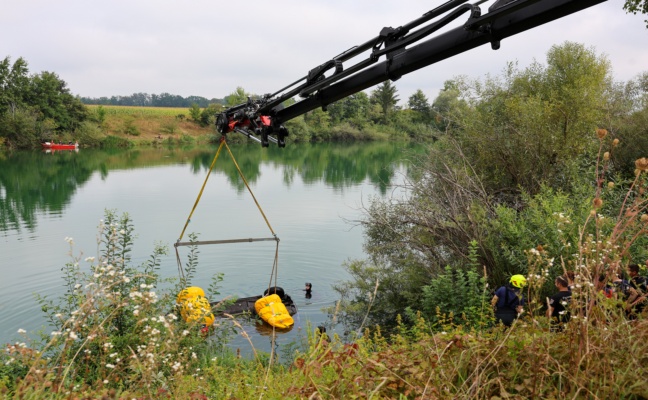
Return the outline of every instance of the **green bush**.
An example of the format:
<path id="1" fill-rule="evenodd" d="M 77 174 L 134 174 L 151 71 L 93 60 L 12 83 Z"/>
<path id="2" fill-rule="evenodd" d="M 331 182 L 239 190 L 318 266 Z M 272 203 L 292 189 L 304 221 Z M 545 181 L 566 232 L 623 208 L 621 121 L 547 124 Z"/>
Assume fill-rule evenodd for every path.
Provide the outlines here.
<path id="1" fill-rule="evenodd" d="M 424 318 L 436 325 L 439 330 L 448 325 L 463 325 L 480 329 L 486 327 L 489 321 L 491 292 L 488 288 L 487 279 L 477 271 L 478 266 L 477 259 L 477 243 L 473 241 L 470 248 L 471 262 L 467 267 L 455 267 L 447 266 L 443 272 L 434 277 L 428 285 L 422 286 L 423 294 L 420 306 Z"/>
<path id="2" fill-rule="evenodd" d="M 130 148 L 134 146 L 134 143 L 129 140 L 128 139 L 110 135 L 101 140 L 101 148 Z"/>
<path id="3" fill-rule="evenodd" d="M 0 377 L 9 378 L 5 386 L 10 391 L 24 382 L 46 392 L 55 393 L 58 387 L 66 387 L 68 392 L 83 385 L 93 385 L 95 390 L 107 388 L 158 390 L 179 384 L 183 376 L 199 369 L 204 360 L 196 354 L 208 355 L 216 349 L 222 349 L 227 342 L 228 331 L 215 330 L 215 342 L 206 341 L 198 323 L 185 323 L 176 309 L 176 295 L 185 287 L 190 286 L 198 260 L 195 246 L 191 247 L 183 278 L 170 287 L 159 277 L 160 258 L 167 253 L 167 247 L 156 245 L 149 259 L 137 267 L 131 264 L 131 256 L 134 235 L 134 226 L 128 214 L 118 215 L 113 211 L 107 211 L 99 227 L 99 257 L 75 258 L 62 269 L 66 292 L 56 300 L 37 295 L 38 301 L 52 329 L 51 334 L 43 334 L 40 342 L 18 343 L 5 351 Z M 217 291 L 222 276 L 217 275 L 210 289 L 212 294 Z M 73 252 L 73 238 L 66 238 L 69 243 Z M 89 264 L 89 270 L 84 272 L 83 263 Z"/>
<path id="4" fill-rule="evenodd" d="M 178 127 L 176 120 L 171 120 L 163 123 L 161 127 L 162 132 L 168 134 L 173 134 L 177 131 Z"/>
<path id="5" fill-rule="evenodd" d="M 102 140 L 105 136 L 101 129 L 96 122 L 88 121 L 83 121 L 80 125 L 76 130 L 74 134 L 74 138 L 81 146 L 86 147 L 100 147 Z"/>

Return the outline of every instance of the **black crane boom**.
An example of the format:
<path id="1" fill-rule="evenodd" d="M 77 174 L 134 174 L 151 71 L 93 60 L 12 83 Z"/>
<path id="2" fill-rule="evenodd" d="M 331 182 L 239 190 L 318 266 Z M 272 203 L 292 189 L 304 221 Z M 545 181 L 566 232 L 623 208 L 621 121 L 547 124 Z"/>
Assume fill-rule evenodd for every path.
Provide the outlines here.
<path id="1" fill-rule="evenodd" d="M 394 81 L 407 74 L 488 43 L 495 50 L 499 49 L 501 40 L 598 4 L 607 0 L 497 0 L 483 16 L 480 6 L 484 0 L 468 5 L 466 0 L 451 0 L 428 12 L 416 20 L 397 28 L 386 27 L 381 30 L 379 35 L 359 46 L 353 47 L 330 60 L 310 70 L 307 75 L 278 91 L 230 108 L 218 116 L 216 123 L 218 131 L 224 135 L 232 131 L 240 132 L 266 146 L 272 141 L 283 147 L 288 132 L 282 123 L 319 107 L 326 109 L 327 105 L 390 79 Z M 463 25 L 429 38 L 427 38 L 465 14 L 469 16 Z M 369 56 L 345 69 L 344 63 L 370 50 Z M 284 108 L 283 102 L 298 95 L 303 99 Z M 329 76 L 324 75 L 332 70 Z"/>

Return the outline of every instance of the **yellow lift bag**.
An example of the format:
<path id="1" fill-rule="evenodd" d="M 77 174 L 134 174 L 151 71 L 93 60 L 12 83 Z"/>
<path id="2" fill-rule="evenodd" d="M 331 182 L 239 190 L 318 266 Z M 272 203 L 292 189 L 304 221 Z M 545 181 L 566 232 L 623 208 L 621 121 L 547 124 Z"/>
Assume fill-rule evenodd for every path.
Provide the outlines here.
<path id="1" fill-rule="evenodd" d="M 255 309 L 260 317 L 269 324 L 277 328 L 284 329 L 290 327 L 294 324 L 294 320 L 290 315 L 286 307 L 282 302 L 280 297 L 275 294 L 260 298 L 260 299 L 255 302 Z"/>
<path id="2" fill-rule="evenodd" d="M 178 294 L 176 302 L 180 307 L 180 312 L 183 319 L 186 323 L 196 322 L 200 322 L 206 326 L 211 326 L 214 322 L 215 318 L 212 312 L 211 306 L 202 289 L 198 287 L 191 287 L 184 289 Z"/>

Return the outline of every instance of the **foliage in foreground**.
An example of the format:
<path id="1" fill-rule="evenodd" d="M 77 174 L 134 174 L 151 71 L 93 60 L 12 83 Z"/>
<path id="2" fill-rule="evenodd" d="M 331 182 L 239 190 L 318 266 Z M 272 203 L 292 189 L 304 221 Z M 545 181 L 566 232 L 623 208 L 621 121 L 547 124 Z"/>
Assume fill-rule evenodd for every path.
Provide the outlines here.
<path id="1" fill-rule="evenodd" d="M 343 398 L 410 399 L 437 398 L 443 399 L 466 398 L 483 399 L 524 398 L 587 398 L 598 399 L 617 398 L 638 399 L 648 396 L 648 371 L 644 367 L 648 359 L 648 326 L 645 318 L 630 323 L 611 309 L 606 309 L 596 319 L 571 322 L 563 333 L 550 333 L 545 319 L 521 319 L 508 330 L 497 328 L 486 331 L 466 331 L 456 326 L 448 326 L 446 331 L 432 332 L 422 317 L 409 329 L 402 325 L 396 333 L 386 337 L 377 329 L 352 343 L 342 343 L 337 336 L 330 342 L 323 337 L 309 336 L 307 351 L 295 353 L 294 361 L 290 366 L 264 363 L 259 359 L 249 360 L 230 356 L 209 358 L 199 355 L 195 365 L 180 372 L 170 382 L 151 382 L 150 386 L 131 384 L 63 385 L 53 388 L 42 376 L 46 371 L 33 369 L 10 390 L 6 378 L 0 388 L 5 398 L 75 398 L 108 396 L 112 398 L 197 398 L 339 399 Z M 575 349 L 580 345 L 586 348 L 582 353 Z M 155 361 L 163 361 L 157 353 Z"/>
<path id="2" fill-rule="evenodd" d="M 8 345 L 0 357 L 0 394 L 5 398 L 138 398 L 142 399 L 175 398 L 262 398 L 478 398 L 620 398 L 637 399 L 648 396 L 648 370 L 642 367 L 648 362 L 648 321 L 643 315 L 629 322 L 619 300 L 606 299 L 591 282 L 606 268 L 607 260 L 623 254 L 616 245 L 624 240 L 597 242 L 583 235 L 571 310 L 573 317 L 562 332 L 550 332 L 550 322 L 538 312 L 548 255 L 546 251 L 529 251 L 529 309 L 510 329 L 489 325 L 491 310 L 478 305 L 462 313 L 470 319 L 457 319 L 441 315 L 431 320 L 411 311 L 408 325 L 397 314 L 394 331 L 386 335 L 378 325 L 347 342 L 309 333 L 307 341 L 289 354 L 289 364 L 280 364 L 274 356 L 256 353 L 253 359 L 241 359 L 214 343 L 225 344 L 232 326 L 220 323 L 212 327 L 214 338 L 204 339 L 197 326 L 186 325 L 173 310 L 174 294 L 191 283 L 197 261 L 197 252 L 193 248 L 180 281 L 168 294 L 160 289 L 156 270 L 163 248 L 156 248 L 150 260 L 139 267 L 130 266 L 133 226 L 127 214 L 119 218 L 109 211 L 100 227 L 101 254 L 96 261 L 89 257 L 90 273 L 81 272 L 78 259 L 63 269 L 68 292 L 58 302 L 39 299 L 55 330 L 41 342 L 18 342 Z M 629 233 L 633 228 L 632 221 L 640 221 L 638 214 L 631 214 L 622 224 Z M 648 160 L 638 164 L 637 182 L 647 174 Z M 483 290 L 478 277 L 464 273 L 477 292 Z M 438 302 L 444 313 L 453 305 Z M 426 297 L 432 306 L 434 286 Z M 645 206 L 633 198 L 632 207 Z M 447 275 L 458 273 L 448 268 Z"/>
<path id="3" fill-rule="evenodd" d="M 379 198 L 371 201 L 364 219 L 366 260 L 353 260 L 347 266 L 351 279 L 335 288 L 342 298 L 340 319 L 354 327 L 364 320 L 388 330 L 394 324 L 396 315 L 405 309 L 420 310 L 430 321 L 436 318 L 435 304 L 446 304 L 454 319 L 470 312 L 451 305 L 465 291 L 474 292 L 472 284 L 447 283 L 448 266 L 454 277 L 469 283 L 468 274 L 479 274 L 495 288 L 503 284 L 514 274 L 530 274 L 530 250 L 544 251 L 548 256 L 541 273 L 550 277 L 541 289 L 543 298 L 552 294 L 554 277 L 568 271 L 576 272 L 582 263 L 578 255 L 578 248 L 609 237 L 619 249 L 596 248 L 600 262 L 625 266 L 631 263 L 643 264 L 648 257 L 646 210 L 648 185 L 642 164 L 647 156 L 640 121 L 645 121 L 647 92 L 644 78 L 626 87 L 612 86 L 608 61 L 581 45 L 567 42 L 550 50 L 546 67 L 537 63 L 521 71 L 511 67 L 502 77 L 466 85 L 464 81 L 447 87 L 457 101 L 442 116 L 450 122 L 446 133 L 415 166 L 417 175 L 399 186 L 398 196 L 390 199 Z M 429 287 L 443 288 L 440 293 L 435 289 L 431 305 Z M 589 271 L 590 277 L 605 271 L 598 267 Z M 468 308 L 476 305 L 460 300 Z"/>
<path id="4" fill-rule="evenodd" d="M 100 225 L 98 241 L 100 255 L 82 260 L 76 257 L 62 269 L 67 292 L 56 300 L 36 296 L 53 331 L 48 335 L 42 333 L 40 339 L 30 339 L 25 331 L 19 331 L 26 340 L 7 347 L 2 372 L 6 391 L 18 391 L 26 385 L 33 385 L 49 395 L 74 390 L 84 386 L 99 388 L 127 388 L 132 387 L 165 388 L 189 370 L 194 370 L 199 363 L 197 355 L 219 350 L 227 340 L 227 330 L 219 330 L 215 338 L 219 341 L 205 341 L 198 328 L 181 320 L 175 309 L 176 294 L 190 283 L 196 260 L 194 247 L 186 267 L 185 278 L 165 290 L 158 273 L 160 258 L 167 252 L 163 246 L 156 246 L 150 258 L 139 267 L 131 265 L 134 226 L 127 213 L 120 217 L 108 210 Z M 82 270 L 81 263 L 89 263 L 89 273 Z M 217 290 L 217 284 L 221 279 L 217 276 L 212 290 Z"/>

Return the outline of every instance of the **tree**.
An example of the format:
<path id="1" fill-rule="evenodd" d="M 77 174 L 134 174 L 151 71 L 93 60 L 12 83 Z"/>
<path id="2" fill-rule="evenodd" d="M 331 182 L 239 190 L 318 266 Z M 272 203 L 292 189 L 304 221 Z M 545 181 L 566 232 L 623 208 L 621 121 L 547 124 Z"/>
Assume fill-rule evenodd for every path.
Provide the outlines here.
<path id="1" fill-rule="evenodd" d="M 226 105 L 230 107 L 247 102 L 248 97 L 252 97 L 252 95 L 246 92 L 243 88 L 239 86 L 236 90 L 225 97 Z"/>
<path id="2" fill-rule="evenodd" d="M 366 119 L 370 112 L 371 104 L 368 95 L 364 92 L 359 92 L 331 104 L 326 108 L 333 122 L 338 123 L 344 121 L 362 119 Z"/>
<path id="3" fill-rule="evenodd" d="M 87 110 L 80 100 L 72 95 L 67 87 L 66 82 L 60 79 L 57 74 L 45 71 L 32 77 L 31 82 L 31 89 L 29 93 L 29 104 L 36 106 L 43 115 L 43 119 L 50 119 L 56 123 L 58 131 L 74 131 L 88 116 Z"/>
<path id="4" fill-rule="evenodd" d="M 201 122 L 201 110 L 198 104 L 197 103 L 193 103 L 189 109 L 189 113 L 193 121 L 199 123 Z"/>
<path id="5" fill-rule="evenodd" d="M 438 94 L 431 107 L 431 113 L 434 119 L 434 123 L 437 129 L 442 132 L 452 131 L 458 127 L 457 121 L 462 120 L 469 107 L 467 101 L 461 97 L 462 93 L 460 87 L 464 85 L 460 79 L 449 80 L 444 82 L 444 87 Z"/>
<path id="6" fill-rule="evenodd" d="M 626 177 L 630 178 L 634 177 L 634 172 L 635 168 L 634 161 L 642 157 L 646 156 L 646 149 L 648 149 L 648 72 L 644 72 L 635 79 L 628 82 L 624 87 L 617 90 L 617 97 L 623 101 L 625 106 L 621 111 L 617 113 L 617 117 L 614 126 L 619 126 L 618 130 L 614 132 L 614 137 L 619 139 L 619 145 L 612 152 L 612 158 L 614 169 L 623 173 Z"/>
<path id="7" fill-rule="evenodd" d="M 365 212 L 365 246 L 370 262 L 353 262 L 348 269 L 351 281 L 335 286 L 336 291 L 344 294 L 341 312 L 346 321 L 357 322 L 366 318 L 371 323 L 388 324 L 405 309 L 423 309 L 429 316 L 443 300 L 435 296 L 439 287 L 447 287 L 442 279 L 448 265 L 454 271 L 465 271 L 468 264 L 483 266 L 491 283 L 501 284 L 510 273 L 528 273 L 527 251 L 542 244 L 556 261 L 574 251 L 562 241 L 580 237 L 579 224 L 564 226 L 559 224 L 562 212 L 567 210 L 574 220 L 584 221 L 590 214 L 592 202 L 586 199 L 591 193 L 590 166 L 596 162 L 600 142 L 595 132 L 609 123 L 609 111 L 618 107 L 606 98 L 612 92 L 609 64 L 605 58 L 579 44 L 566 43 L 551 49 L 547 55 L 547 66 L 536 63 L 521 71 L 510 64 L 503 76 L 468 85 L 461 81 L 447 82 L 443 99 L 434 103 L 452 117 L 449 135 L 445 135 L 430 148 L 426 158 L 414 165 L 413 179 L 403 183 L 402 188 L 407 195 L 396 199 L 374 200 Z M 645 121 L 637 110 L 634 115 L 637 134 L 645 133 Z M 563 272 L 561 263 L 552 263 L 548 272 L 552 277 Z"/>
<path id="8" fill-rule="evenodd" d="M 408 100 L 408 107 L 417 113 L 417 119 L 421 122 L 425 123 L 429 121 L 431 108 L 427 98 L 422 91 L 423 90 L 418 89 L 415 93 L 410 96 Z"/>
<path id="9" fill-rule="evenodd" d="M 305 122 L 312 126 L 321 131 L 328 130 L 330 126 L 331 116 L 330 114 L 325 112 L 320 109 L 316 109 L 306 113 L 303 117 Z"/>
<path id="10" fill-rule="evenodd" d="M 636 15 L 638 13 L 644 14 L 648 14 L 648 0 L 626 0 L 623 7 L 626 12 L 631 13 Z M 645 22 L 648 29 L 648 19 Z"/>
<path id="11" fill-rule="evenodd" d="M 567 42 L 559 46 L 554 46 L 547 52 L 547 66 L 535 63 L 520 72 L 512 63 L 501 79 L 488 79 L 484 84 L 476 83 L 462 97 L 473 99 L 469 113 L 462 121 L 458 136 L 462 149 L 474 165 L 483 175 L 485 183 L 490 189 L 508 197 L 499 199 L 506 202 L 516 202 L 521 189 L 533 194 L 537 193 L 543 183 L 553 188 L 568 189 L 572 178 L 581 171 L 581 161 L 599 146 L 593 131 L 608 124 L 604 111 L 607 105 L 606 94 L 610 92 L 611 70 L 608 60 L 580 44 Z"/>
<path id="12" fill-rule="evenodd" d="M 0 114 L 7 112 L 14 114 L 20 106 L 25 105 L 25 97 L 28 92 L 29 81 L 28 70 L 28 64 L 23 58 L 19 58 L 11 65 L 10 57 L 6 57 L 0 64 Z"/>
<path id="13" fill-rule="evenodd" d="M 201 126 L 206 126 L 214 124 L 216 119 L 216 116 L 223 111 L 223 105 L 221 104 L 211 103 L 207 107 L 203 109 L 200 115 L 200 122 Z"/>
<path id="14" fill-rule="evenodd" d="M 383 118 L 385 124 L 388 120 L 390 113 L 396 109 L 396 106 L 399 100 L 396 87 L 392 85 L 390 80 L 386 80 L 371 93 L 371 102 L 380 106 Z"/>

